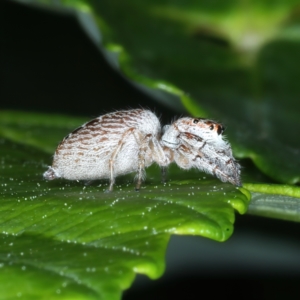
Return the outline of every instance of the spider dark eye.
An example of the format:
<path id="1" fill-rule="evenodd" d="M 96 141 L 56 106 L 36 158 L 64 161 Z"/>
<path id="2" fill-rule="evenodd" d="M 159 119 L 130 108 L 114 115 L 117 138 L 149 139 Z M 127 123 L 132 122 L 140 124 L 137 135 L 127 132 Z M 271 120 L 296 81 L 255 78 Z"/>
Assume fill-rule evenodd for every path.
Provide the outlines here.
<path id="1" fill-rule="evenodd" d="M 214 125 L 210 125 L 209 129 L 212 130 L 214 129 Z"/>
<path id="2" fill-rule="evenodd" d="M 199 121 L 199 119 L 194 119 L 193 122 L 195 124 L 197 124 Z"/>

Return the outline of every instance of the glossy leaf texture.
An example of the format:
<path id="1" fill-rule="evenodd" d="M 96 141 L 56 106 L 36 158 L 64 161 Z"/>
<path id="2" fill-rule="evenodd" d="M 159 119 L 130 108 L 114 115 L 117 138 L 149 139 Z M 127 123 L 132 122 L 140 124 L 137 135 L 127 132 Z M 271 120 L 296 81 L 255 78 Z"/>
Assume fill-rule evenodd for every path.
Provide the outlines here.
<path id="1" fill-rule="evenodd" d="M 300 32 L 299 1 L 295 0 L 213 1 L 208 0 L 198 1 L 146 1 L 130 0 L 125 2 L 112 0 L 95 1 L 85 0 L 64 0 L 58 5 L 52 1 L 36 0 L 29 3 L 42 3 L 52 7 L 75 11 L 89 36 L 99 45 L 101 40 L 107 52 L 108 60 L 143 89 L 150 93 L 158 100 L 180 111 L 187 110 L 191 115 L 213 118 L 224 123 L 236 156 L 240 158 L 251 158 L 260 170 L 278 182 L 294 184 L 300 181 L 300 140 L 294 136 L 300 129 L 298 113 L 300 109 L 298 79 L 300 75 Z"/>
<path id="2" fill-rule="evenodd" d="M 61 180 L 46 182 L 41 176 L 51 162 L 55 140 L 59 141 L 70 131 L 69 126 L 74 125 L 73 129 L 82 124 L 82 119 L 64 117 L 57 116 L 7 112 L 1 112 L 0 125 L 0 256 L 1 299 L 12 299 L 18 297 L 34 299 L 120 299 L 122 291 L 130 286 L 137 273 L 145 274 L 154 279 L 162 275 L 165 267 L 165 252 L 171 234 L 198 235 L 224 242 L 233 233 L 234 210 L 245 214 L 249 200 L 249 193 L 245 189 L 240 190 L 229 184 L 222 183 L 216 179 L 196 171 L 183 172 L 172 166 L 169 171 L 169 181 L 165 184 L 160 183 L 160 170 L 156 165 L 148 169 L 146 182 L 139 193 L 135 192 L 133 182 L 134 174 L 118 178 L 114 193 L 104 193 L 107 187 L 107 181 L 100 181 L 87 185 L 82 182 L 72 182 Z M 49 140 L 42 137 L 49 133 Z"/>
<path id="3" fill-rule="evenodd" d="M 249 207 L 248 213 L 250 214 L 292 221 L 300 222 L 300 187 L 271 184 L 255 183 L 257 184 L 245 184 L 244 186 L 251 191 L 252 198 Z"/>

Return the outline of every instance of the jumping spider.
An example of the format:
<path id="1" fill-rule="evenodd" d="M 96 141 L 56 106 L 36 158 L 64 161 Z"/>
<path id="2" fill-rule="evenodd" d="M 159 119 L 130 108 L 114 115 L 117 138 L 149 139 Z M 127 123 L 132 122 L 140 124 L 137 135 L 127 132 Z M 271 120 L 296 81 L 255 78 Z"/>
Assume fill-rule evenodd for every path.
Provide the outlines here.
<path id="1" fill-rule="evenodd" d="M 91 180 L 108 178 L 110 182 L 108 191 L 112 191 L 116 176 L 137 172 L 136 190 L 140 189 L 142 182 L 145 177 L 145 168 L 155 162 L 164 170 L 173 161 L 181 168 L 186 169 L 195 168 L 214 175 L 224 182 L 229 182 L 237 186 L 241 186 L 240 173 L 240 166 L 233 157 L 230 145 L 223 137 L 224 127 L 215 121 L 199 118 L 185 117 L 177 120 L 161 129 L 161 125 L 155 114 L 148 110 L 140 109 L 132 109 L 105 114 L 84 124 L 65 137 L 58 146 L 55 152 L 52 166 L 44 174 L 44 178 L 50 180 L 58 178 L 63 178 L 71 180 Z"/>

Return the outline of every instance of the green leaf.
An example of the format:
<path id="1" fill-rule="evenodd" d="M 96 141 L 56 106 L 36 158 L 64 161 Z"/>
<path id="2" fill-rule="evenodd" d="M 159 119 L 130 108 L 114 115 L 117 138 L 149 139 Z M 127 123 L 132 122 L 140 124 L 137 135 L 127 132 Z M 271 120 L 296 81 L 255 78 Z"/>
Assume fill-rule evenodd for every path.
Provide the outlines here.
<path id="1" fill-rule="evenodd" d="M 228 128 L 228 136 L 233 146 L 235 155 L 240 158 L 251 158 L 258 168 L 276 181 L 292 184 L 300 182 L 300 140 L 294 136 L 300 129 L 300 121 L 298 115 L 300 108 L 298 79 L 300 75 L 300 20 L 297 11 L 298 0 L 272 1 L 268 0 L 242 1 L 205 0 L 201 1 L 143 1 L 131 0 L 126 2 L 109 0 L 97 1 L 82 0 L 74 1 L 66 0 L 61 2 L 60 9 L 75 8 L 80 21 L 91 38 L 99 45 L 101 33 L 103 45 L 109 50 L 107 57 L 114 67 L 118 67 L 130 78 L 162 102 L 178 110 L 186 109 L 190 114 L 210 117 L 222 121 Z M 37 3 L 47 3 L 54 6 L 53 1 L 36 0 Z M 59 8 L 55 1 L 55 9 Z M 157 93 L 163 90 L 167 93 Z"/>
<path id="2" fill-rule="evenodd" d="M 266 184 L 253 184 L 247 183 L 243 186 L 247 189 L 253 192 L 263 193 L 268 194 L 275 194 L 280 195 L 300 198 L 300 188 L 298 187 L 293 186 L 289 185 Z"/>
<path id="3" fill-rule="evenodd" d="M 83 118 L 50 114 L 27 113 L 15 111 L 0 110 L 0 136 L 4 137 L 13 141 L 24 144 L 33 146 L 52 154 L 55 149 L 64 136 L 65 136 L 77 127 L 83 124 L 87 120 Z"/>
<path id="4" fill-rule="evenodd" d="M 0 211 L 0 270 L 1 296 L 5 299 L 23 296 L 32 299 L 119 299 L 123 290 L 129 288 L 137 272 L 155 279 L 162 275 L 165 267 L 165 252 L 171 234 L 198 235 L 221 241 L 228 239 L 233 232 L 234 208 L 240 213 L 245 213 L 249 199 L 249 192 L 221 182 L 211 177 L 195 171 L 183 172 L 172 166 L 169 171 L 170 179 L 166 185 L 160 183 L 158 166 L 153 166 L 147 170 L 147 179 L 140 193 L 134 191 L 133 174 L 116 179 L 117 185 L 113 193 L 104 193 L 107 187 L 107 181 L 101 181 L 87 186 L 82 183 L 59 180 L 47 182 L 41 176 L 51 162 L 51 155 L 44 152 L 53 146 L 54 141 L 62 139 L 66 133 L 66 126 L 74 121 L 75 128 L 81 124 L 81 119 L 69 118 L 57 118 L 53 116 L 9 112 L 5 119 L 3 111 L 0 120 L 0 187 L 1 206 Z M 51 138 L 47 139 L 42 136 L 49 133 Z M 12 289 L 12 282 L 16 283 Z"/>
<path id="5" fill-rule="evenodd" d="M 283 185 L 267 184 L 243 184 L 246 189 L 251 191 L 251 201 L 248 212 L 250 214 L 280 219 L 300 222 L 300 189 L 299 187 Z"/>

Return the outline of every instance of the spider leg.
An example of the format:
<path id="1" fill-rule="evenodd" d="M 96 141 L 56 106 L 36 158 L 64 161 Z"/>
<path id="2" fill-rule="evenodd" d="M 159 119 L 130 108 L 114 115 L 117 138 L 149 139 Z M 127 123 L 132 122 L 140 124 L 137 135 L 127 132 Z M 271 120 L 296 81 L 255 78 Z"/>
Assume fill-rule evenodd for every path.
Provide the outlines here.
<path id="1" fill-rule="evenodd" d="M 167 171 L 167 167 L 163 166 L 162 168 L 161 166 L 161 177 L 162 179 L 161 178 L 162 183 L 166 183 Z"/>
<path id="2" fill-rule="evenodd" d="M 139 191 L 144 177 L 145 177 L 145 158 L 146 152 L 149 146 L 149 142 L 152 137 L 152 134 L 149 134 L 145 136 L 139 148 L 138 159 L 138 169 L 136 179 L 137 177 L 137 181 L 135 189 L 137 191 Z M 137 143 L 139 143 L 140 139 L 138 135 L 138 131 L 134 131 L 133 133 L 136 139 Z"/>
<path id="3" fill-rule="evenodd" d="M 178 139 L 180 139 L 181 143 L 188 147 L 191 147 L 200 150 L 206 147 L 207 146 L 207 142 L 200 137 L 187 132 L 183 132 L 179 134 Z"/>
<path id="4" fill-rule="evenodd" d="M 162 167 L 162 181 L 165 182 L 166 172 L 166 166 L 169 165 L 171 160 L 173 159 L 172 154 L 167 151 L 165 151 L 159 142 L 157 138 L 151 134 L 146 135 L 141 142 L 141 134 L 137 129 L 133 133 L 136 139 L 137 143 L 141 145 L 139 147 L 138 160 L 138 168 L 137 175 L 136 191 L 139 191 L 143 180 L 145 176 L 145 157 L 149 149 L 151 149 L 151 154 L 152 160 L 154 160 L 158 165 Z"/>
<path id="5" fill-rule="evenodd" d="M 166 182 L 167 172 L 167 166 L 173 161 L 174 157 L 173 152 L 170 148 L 164 147 L 163 147 L 157 139 L 152 139 L 153 147 L 153 153 L 155 153 L 154 159 L 158 164 L 161 168 L 161 179 L 162 183 L 165 183 Z"/>
<path id="6" fill-rule="evenodd" d="M 221 166 L 214 161 L 210 160 L 206 157 L 196 155 L 194 159 L 196 167 L 201 170 L 216 176 L 218 178 L 223 182 L 229 182 L 234 185 L 241 186 L 241 183 L 239 177 L 239 173 L 235 174 L 232 174 L 232 172 L 227 172 L 223 170 Z"/>
<path id="7" fill-rule="evenodd" d="M 180 156 L 177 160 L 183 163 L 185 160 L 186 166 L 185 164 L 184 168 L 188 168 L 195 167 L 201 170 L 214 175 L 222 181 L 225 182 L 229 182 L 237 186 L 241 186 L 240 175 L 240 168 L 239 164 L 235 161 L 231 154 L 230 149 L 216 149 L 208 143 L 204 141 L 199 137 L 188 133 L 181 133 L 180 136 L 181 143 L 177 150 Z"/>
<path id="8" fill-rule="evenodd" d="M 109 190 L 108 188 L 107 192 L 112 192 L 115 181 L 114 170 L 114 166 L 115 160 L 117 156 L 121 150 L 123 145 L 124 145 L 126 138 L 126 137 L 134 131 L 134 128 L 131 128 L 125 132 L 119 142 L 116 148 L 111 156 L 109 161 L 110 175 L 110 179 Z"/>

